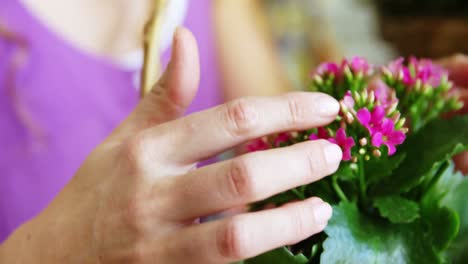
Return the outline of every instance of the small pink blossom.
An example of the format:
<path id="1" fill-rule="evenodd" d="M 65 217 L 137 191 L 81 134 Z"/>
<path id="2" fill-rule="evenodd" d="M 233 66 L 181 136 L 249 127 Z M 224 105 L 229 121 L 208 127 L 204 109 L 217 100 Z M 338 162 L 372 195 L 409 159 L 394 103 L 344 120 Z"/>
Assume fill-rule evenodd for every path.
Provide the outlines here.
<path id="1" fill-rule="evenodd" d="M 421 59 L 419 60 L 414 57 L 410 57 L 408 66 L 404 65 L 404 59 L 400 58 L 392 62 L 386 67 L 391 73 L 394 77 L 398 77 L 406 85 L 411 86 L 415 84 L 419 80 L 423 84 L 428 84 L 433 87 L 437 87 L 439 86 L 443 76 L 446 76 L 448 73 L 445 69 L 435 64 L 429 59 Z"/>
<path id="2" fill-rule="evenodd" d="M 291 139 L 291 135 L 288 133 L 280 133 L 275 139 L 275 146 L 280 148 L 281 144 L 286 143 Z"/>
<path id="3" fill-rule="evenodd" d="M 405 141 L 406 137 L 402 131 L 395 130 L 394 122 L 390 119 L 385 119 L 382 124 L 381 130 L 375 133 L 372 137 L 372 145 L 379 148 L 383 145 L 387 146 L 388 150 L 388 154 L 389 156 L 393 155 L 396 151 L 396 146 L 401 144 Z"/>
<path id="4" fill-rule="evenodd" d="M 439 66 L 435 64 L 429 59 L 421 59 L 419 60 L 412 56 L 409 60 L 409 64 L 413 67 L 415 74 L 414 78 L 421 80 L 422 83 L 431 85 L 433 87 L 439 87 L 440 83 L 443 76 L 449 74 L 446 70 Z"/>
<path id="5" fill-rule="evenodd" d="M 327 74 L 329 75 L 333 74 L 335 76 L 339 76 L 340 74 L 340 70 L 339 66 L 335 63 L 325 62 L 327 63 L 323 63 L 318 66 L 317 69 L 315 73 L 321 75 Z"/>
<path id="6" fill-rule="evenodd" d="M 357 113 L 357 118 L 360 123 L 365 127 L 367 128 L 371 136 L 375 134 L 376 132 L 380 130 L 380 128 L 385 116 L 385 109 L 381 106 L 376 106 L 372 112 L 372 113 L 366 108 L 360 109 Z"/>
<path id="7" fill-rule="evenodd" d="M 355 102 L 352 96 L 351 91 L 348 90 L 345 94 L 344 99 L 343 97 L 343 102 L 348 109 L 354 109 Z"/>
<path id="8" fill-rule="evenodd" d="M 375 79 L 370 85 L 370 89 L 375 92 L 374 93 L 377 104 L 381 106 L 386 109 L 398 101 L 397 99 L 392 96 L 392 89 L 385 84 L 381 79 Z"/>
<path id="9" fill-rule="evenodd" d="M 349 63 L 347 60 L 343 60 L 343 64 L 348 64 L 351 69 L 354 73 L 362 73 L 367 74 L 371 71 L 371 67 L 367 60 L 361 57 L 355 56 L 357 57 L 353 57 Z"/>
<path id="10" fill-rule="evenodd" d="M 347 137 L 346 132 L 344 128 L 341 128 L 337 130 L 336 135 L 334 138 L 329 138 L 328 140 L 332 143 L 339 145 L 342 149 L 343 153 L 343 157 L 342 159 L 343 161 L 347 161 L 351 159 L 352 158 L 351 153 L 351 148 L 355 146 L 355 142 L 353 138 L 351 137 Z"/>
<path id="11" fill-rule="evenodd" d="M 269 143 L 268 145 L 263 139 L 260 138 L 253 141 L 249 144 L 247 146 L 247 150 L 250 152 L 260 151 L 270 149 Z"/>
<path id="12" fill-rule="evenodd" d="M 404 66 L 404 58 L 402 57 L 399 58 L 391 62 L 387 65 L 387 69 L 393 74 L 391 75 L 397 76 L 400 72 L 400 71 Z"/>
<path id="13" fill-rule="evenodd" d="M 401 57 L 389 63 L 386 68 L 390 71 L 393 76 L 401 79 L 405 85 L 413 85 L 416 81 L 413 79 L 409 70 L 404 64 L 405 59 Z"/>
<path id="14" fill-rule="evenodd" d="M 309 137 L 310 140 L 324 139 L 328 139 L 330 136 L 328 132 L 325 128 L 321 127 L 320 127 L 316 130 L 318 130 L 317 134 L 311 134 Z"/>

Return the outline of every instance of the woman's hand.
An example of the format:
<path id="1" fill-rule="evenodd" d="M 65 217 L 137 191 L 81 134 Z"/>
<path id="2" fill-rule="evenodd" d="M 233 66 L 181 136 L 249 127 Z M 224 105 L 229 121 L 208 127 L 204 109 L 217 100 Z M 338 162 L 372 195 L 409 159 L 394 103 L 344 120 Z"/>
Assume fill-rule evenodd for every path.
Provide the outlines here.
<path id="1" fill-rule="evenodd" d="M 337 102 L 327 95 L 312 93 L 295 93 L 269 98 L 245 98 L 208 110 L 185 117 L 181 117 L 194 96 L 198 85 L 199 71 L 196 42 L 188 30 L 180 29 L 175 36 L 172 60 L 164 76 L 130 116 L 91 154 L 70 182 L 45 211 L 16 231 L 0 249 L 0 263 L 224 263 L 245 259 L 286 244 L 292 244 L 323 230 L 332 214 L 332 208 L 318 197 L 259 212 L 243 214 L 222 220 L 199 224 L 198 218 L 262 199 L 294 187 L 312 182 L 332 173 L 337 169 L 342 157 L 341 148 L 326 141 L 306 142 L 290 147 L 247 154 L 233 159 L 197 169 L 196 163 L 251 139 L 280 131 L 304 129 L 324 125 L 334 120 L 339 108 Z"/>
<path id="2" fill-rule="evenodd" d="M 443 66 L 448 69 L 450 73 L 450 77 L 455 83 L 458 88 L 459 86 L 460 97 L 464 104 L 463 108 L 458 113 L 464 115 L 468 114 L 468 56 L 459 54 L 439 61 Z M 458 169 L 460 169 L 464 174 L 468 174 L 468 152 L 464 152 L 455 157 L 454 160 Z"/>

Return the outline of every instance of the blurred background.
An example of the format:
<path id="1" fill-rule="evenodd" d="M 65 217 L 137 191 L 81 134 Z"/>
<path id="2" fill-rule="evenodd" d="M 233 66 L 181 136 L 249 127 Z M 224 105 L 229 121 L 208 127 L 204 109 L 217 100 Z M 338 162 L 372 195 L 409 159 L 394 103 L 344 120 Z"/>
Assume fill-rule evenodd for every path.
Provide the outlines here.
<path id="1" fill-rule="evenodd" d="M 310 69 L 320 61 L 327 60 L 337 60 L 344 56 L 352 56 L 357 55 L 367 57 L 372 63 L 381 64 L 397 56 L 411 56 L 439 58 L 457 53 L 468 53 L 468 1 L 464 0 L 311 0 L 264 0 L 263 4 L 267 15 L 271 31 L 276 43 L 281 59 L 287 70 L 289 77 L 296 87 L 301 87 L 307 79 Z"/>

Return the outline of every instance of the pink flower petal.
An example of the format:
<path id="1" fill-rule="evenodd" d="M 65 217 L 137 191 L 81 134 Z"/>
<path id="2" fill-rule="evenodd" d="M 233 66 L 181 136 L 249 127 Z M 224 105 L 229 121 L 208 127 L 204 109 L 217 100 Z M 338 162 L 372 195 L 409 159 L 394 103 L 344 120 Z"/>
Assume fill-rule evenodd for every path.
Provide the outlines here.
<path id="1" fill-rule="evenodd" d="M 321 127 L 319 127 L 318 130 L 318 137 L 322 139 L 325 139 L 329 137 L 329 133 L 328 132 L 325 128 Z"/>
<path id="2" fill-rule="evenodd" d="M 375 125 L 380 124 L 385 116 L 385 109 L 381 106 L 376 106 L 373 111 L 372 113 L 371 122 L 375 124 Z"/>
<path id="3" fill-rule="evenodd" d="M 345 142 L 346 140 L 346 134 L 344 129 L 343 128 L 339 128 L 341 129 L 338 129 L 336 133 L 336 137 L 335 137 L 336 139 L 340 144 Z"/>
<path id="4" fill-rule="evenodd" d="M 344 104 L 350 109 L 353 109 L 355 104 L 355 102 L 352 96 L 350 91 L 347 91 L 343 99 Z"/>
<path id="5" fill-rule="evenodd" d="M 403 132 L 399 131 L 393 131 L 393 132 L 388 135 L 387 134 L 388 142 L 391 144 L 395 145 L 399 145 L 403 143 L 405 141 L 406 137 L 406 136 Z"/>
<path id="6" fill-rule="evenodd" d="M 395 128 L 394 122 L 390 119 L 386 119 L 382 121 L 381 129 L 382 133 L 387 134 L 385 135 L 391 134 L 394 130 L 394 126 Z"/>
<path id="7" fill-rule="evenodd" d="M 384 142 L 383 138 L 383 134 L 380 132 L 375 133 L 372 137 L 372 141 L 371 139 L 372 142 L 371 142 L 373 146 L 380 148 L 381 146 Z"/>
<path id="8" fill-rule="evenodd" d="M 351 153 L 351 149 L 349 148 L 344 150 L 343 151 L 343 155 L 342 160 L 344 161 L 348 161 L 352 158 Z"/>
<path id="9" fill-rule="evenodd" d="M 362 108 L 364 109 L 360 109 L 357 113 L 357 118 L 360 123 L 365 126 L 366 126 L 370 123 L 371 119 L 371 115 L 368 109 L 366 108 Z"/>
<path id="10" fill-rule="evenodd" d="M 396 153 L 396 149 L 394 145 L 390 144 L 384 144 L 387 146 L 388 150 L 388 155 L 391 156 Z"/>

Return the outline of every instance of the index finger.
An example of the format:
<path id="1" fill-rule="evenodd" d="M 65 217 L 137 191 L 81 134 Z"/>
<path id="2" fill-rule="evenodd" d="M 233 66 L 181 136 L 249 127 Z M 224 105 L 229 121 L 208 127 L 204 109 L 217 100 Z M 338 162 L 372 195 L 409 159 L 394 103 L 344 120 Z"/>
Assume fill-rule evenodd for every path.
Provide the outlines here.
<path id="1" fill-rule="evenodd" d="M 339 105 L 337 101 L 328 95 L 319 93 L 303 92 L 296 92 L 273 97 L 255 97 L 239 99 L 212 109 L 201 112 L 152 128 L 145 132 L 145 138 L 150 141 L 155 140 L 159 150 L 166 150 L 166 152 L 157 154 L 164 156 L 168 161 L 183 165 L 190 164 L 203 160 L 242 143 L 265 135 L 287 131 L 302 130 L 325 125 L 334 120 L 339 110 Z M 165 139 L 162 143 L 160 139 Z"/>

